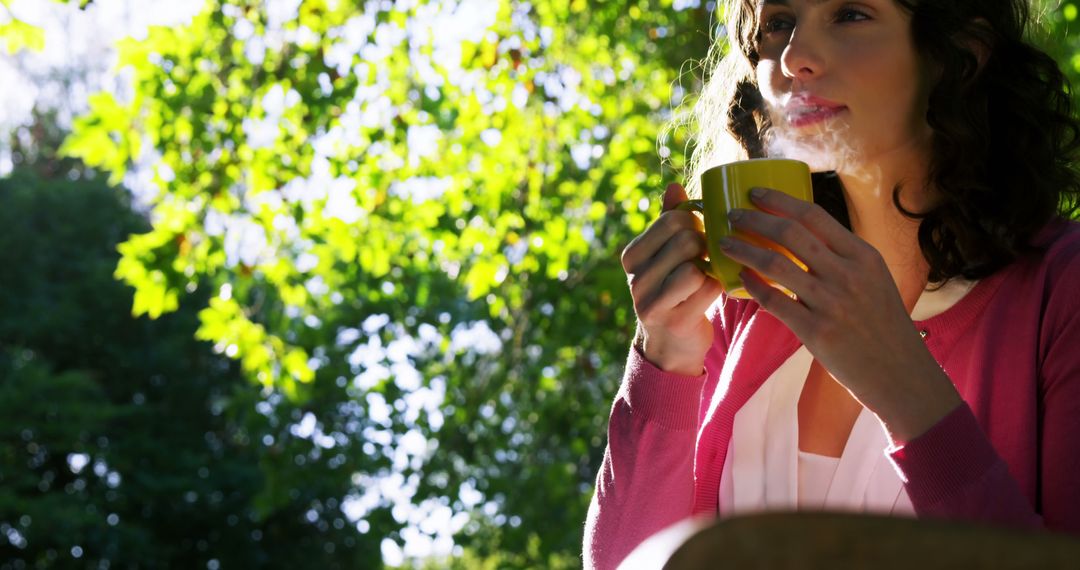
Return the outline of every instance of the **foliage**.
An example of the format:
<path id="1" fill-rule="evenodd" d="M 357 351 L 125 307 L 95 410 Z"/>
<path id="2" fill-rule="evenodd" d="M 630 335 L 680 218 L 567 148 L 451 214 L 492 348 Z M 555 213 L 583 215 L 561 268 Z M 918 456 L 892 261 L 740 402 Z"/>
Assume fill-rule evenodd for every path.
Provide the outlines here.
<path id="1" fill-rule="evenodd" d="M 185 307 L 200 307 L 198 337 L 233 359 L 252 384 L 287 405 L 310 408 L 319 433 L 350 444 L 356 515 L 371 526 L 371 535 L 415 543 L 446 543 L 439 525 L 452 529 L 464 559 L 502 567 L 558 566 L 580 552 L 581 525 L 603 446 L 605 421 L 634 320 L 617 255 L 658 211 L 655 195 L 683 164 L 682 140 L 655 142 L 669 109 L 698 84 L 698 69 L 683 75 L 684 62 L 705 55 L 713 19 L 711 3 L 640 0 L 594 2 L 306 1 L 289 15 L 267 10 L 258 0 L 215 0 L 189 26 L 153 29 L 147 38 L 123 43 L 120 58 L 135 78 L 131 101 L 96 94 L 63 150 L 119 180 L 132 163 L 149 161 L 159 192 L 151 205 L 153 227 L 123 243 L 116 276 L 135 288 L 133 311 L 156 318 Z M 263 518 L 293 509 L 304 469 L 264 459 L 262 475 L 272 481 L 258 505 Z M 1050 14 L 1056 32 L 1074 37 L 1068 5 Z M 334 406 L 350 408 L 347 422 L 334 415 Z"/>
<path id="2" fill-rule="evenodd" d="M 342 457 L 364 457 L 342 441 L 331 452 L 295 435 L 289 426 L 309 411 L 347 422 L 334 403 L 311 402 L 304 408 L 259 397 L 228 358 L 213 355 L 208 345 L 193 338 L 202 299 L 195 294 L 174 313 L 156 321 L 128 316 L 133 292 L 111 276 L 118 260 L 116 245 L 127 234 L 146 230 L 146 223 L 132 211 L 124 192 L 93 180 L 47 181 L 25 168 L 0 184 L 0 287 L 0 415 L 0 568 L 44 567 L 205 568 L 212 559 L 225 567 L 295 567 L 358 568 L 377 564 L 379 538 L 358 533 L 340 510 L 340 501 L 351 489 L 351 471 L 366 466 Z M 282 494 L 290 498 L 288 504 L 272 508 Z"/>
<path id="3" fill-rule="evenodd" d="M 1035 37 L 1041 47 L 1046 50 L 1056 59 L 1072 85 L 1075 101 L 1078 86 L 1080 88 L 1080 22 L 1078 18 L 1080 2 L 1073 0 L 1038 0 L 1035 4 L 1035 12 L 1040 31 Z"/>
<path id="4" fill-rule="evenodd" d="M 5 18 L 0 19 L 0 41 L 9 55 L 14 54 L 23 49 L 30 49 L 39 52 L 44 46 L 44 30 L 15 18 L 10 11 L 11 0 L 0 0 L 0 14 Z"/>
<path id="5" fill-rule="evenodd" d="M 0 43 L 8 55 L 13 55 L 22 50 L 41 51 L 45 46 L 45 31 L 38 27 L 18 19 L 14 16 L 10 10 L 13 0 L 0 0 Z M 84 9 L 94 1 L 92 0 L 77 0 L 78 5 L 80 9 Z M 75 0 L 53 0 L 60 3 L 75 4 Z"/>
<path id="6" fill-rule="evenodd" d="M 430 520 L 451 509 L 457 542 L 479 552 L 535 552 L 505 564 L 531 567 L 554 553 L 578 554 L 585 509 L 602 450 L 607 405 L 617 385 L 633 319 L 617 254 L 657 212 L 653 196 L 664 180 L 655 144 L 683 61 L 705 53 L 711 16 L 706 8 L 675 10 L 669 0 L 586 3 L 308 2 L 286 18 L 262 10 L 261 1 L 213 1 L 188 27 L 153 30 L 146 40 L 124 43 L 120 58 L 135 74 L 135 98 L 128 103 L 98 94 L 63 150 L 119 178 L 132 160 L 150 152 L 161 192 L 153 202 L 153 230 L 124 242 L 116 275 L 135 287 L 134 311 L 155 317 L 176 309 L 192 290 L 211 291 L 198 334 L 235 359 L 252 381 L 295 400 L 366 403 L 353 431 L 367 439 L 363 454 L 374 467 L 360 473 L 368 492 L 382 481 L 396 481 L 402 492 L 375 494 L 380 505 L 400 504 L 394 519 L 438 539 Z M 400 538 L 393 524 L 373 523 L 373 533 Z M 329 434 L 335 429 L 321 416 L 318 425 Z M 678 146 L 663 151 L 681 162 Z"/>

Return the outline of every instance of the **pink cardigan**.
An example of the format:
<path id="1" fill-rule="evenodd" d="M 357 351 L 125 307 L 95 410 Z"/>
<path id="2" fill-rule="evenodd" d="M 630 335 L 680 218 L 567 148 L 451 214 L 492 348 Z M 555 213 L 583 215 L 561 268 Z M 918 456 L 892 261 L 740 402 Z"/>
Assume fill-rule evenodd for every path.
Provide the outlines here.
<path id="1" fill-rule="evenodd" d="M 920 437 L 887 452 L 905 482 L 905 488 L 919 516 L 966 519 L 1025 528 L 1041 528 L 1080 533 L 1080 223 L 1054 221 L 1035 240 L 1048 249 L 1041 254 L 1030 254 L 979 282 L 964 298 L 940 315 L 914 324 L 925 333 L 926 345 L 958 388 L 965 402 Z M 710 311 L 716 339 L 699 378 L 663 373 L 633 349 L 609 419 L 609 440 L 586 523 L 584 556 L 586 568 L 613 568 L 648 536 L 688 516 L 717 512 L 720 477 L 736 412 L 800 343 L 784 325 L 753 302 L 725 298 Z"/>

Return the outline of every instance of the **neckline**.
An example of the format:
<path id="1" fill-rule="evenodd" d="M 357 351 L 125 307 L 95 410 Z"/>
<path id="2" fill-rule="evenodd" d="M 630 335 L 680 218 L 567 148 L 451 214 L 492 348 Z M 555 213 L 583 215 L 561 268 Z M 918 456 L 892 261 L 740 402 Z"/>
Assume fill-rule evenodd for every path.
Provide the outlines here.
<path id="1" fill-rule="evenodd" d="M 957 278 L 943 283 L 928 283 L 913 307 L 910 316 L 914 322 L 921 320 L 926 320 L 945 312 L 960 302 L 979 284 L 980 280 L 969 280 Z"/>
<path id="2" fill-rule="evenodd" d="M 979 280 L 972 289 L 951 307 L 939 314 L 925 319 L 913 320 L 916 326 L 923 329 L 931 327 L 941 330 L 953 330 L 973 319 L 981 311 L 986 300 L 993 296 L 998 287 L 1007 275 L 1015 271 L 1026 262 L 1025 256 L 1020 256 L 990 275 Z M 1061 233 L 1074 222 L 1056 217 L 1049 221 L 1031 238 L 1030 243 L 1036 247 L 1049 248 L 1060 237 Z"/>
<path id="3" fill-rule="evenodd" d="M 1004 271 L 999 271 L 973 284 L 972 288 L 951 306 L 938 314 L 922 319 L 912 319 L 916 325 L 935 325 L 952 321 L 962 320 L 978 306 L 979 302 L 993 292 Z"/>

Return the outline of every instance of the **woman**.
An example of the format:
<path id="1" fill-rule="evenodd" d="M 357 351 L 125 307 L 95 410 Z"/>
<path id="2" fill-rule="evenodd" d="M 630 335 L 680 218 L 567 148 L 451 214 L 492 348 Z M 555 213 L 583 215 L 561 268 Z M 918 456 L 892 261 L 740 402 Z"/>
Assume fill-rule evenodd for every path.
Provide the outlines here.
<path id="1" fill-rule="evenodd" d="M 690 179 L 691 194 L 704 168 L 739 158 L 719 141 L 728 133 L 745 158 L 780 152 L 808 161 L 815 170 L 815 206 L 764 189 L 754 200 L 765 212 L 743 211 L 735 227 L 787 247 L 810 268 L 805 272 L 781 256 L 734 238 L 722 245 L 730 256 L 748 268 L 742 275 L 754 300 L 730 299 L 692 263 L 704 254 L 704 236 L 696 216 L 670 207 L 687 197 L 677 184 L 665 192 L 665 211 L 622 255 L 640 325 L 611 414 L 609 441 L 586 526 L 585 557 L 588 567 L 612 568 L 649 535 L 693 515 L 724 515 L 772 509 L 835 509 L 972 520 L 1018 527 L 1080 532 L 1080 229 L 1064 219 L 1075 214 L 1080 182 L 1072 169 L 1080 134 L 1064 92 L 1064 78 L 1048 56 L 1024 42 L 1028 6 L 1022 0 L 727 0 L 730 52 L 716 65 L 695 111 L 699 133 Z M 761 274 L 796 293 L 793 299 L 764 284 Z"/>

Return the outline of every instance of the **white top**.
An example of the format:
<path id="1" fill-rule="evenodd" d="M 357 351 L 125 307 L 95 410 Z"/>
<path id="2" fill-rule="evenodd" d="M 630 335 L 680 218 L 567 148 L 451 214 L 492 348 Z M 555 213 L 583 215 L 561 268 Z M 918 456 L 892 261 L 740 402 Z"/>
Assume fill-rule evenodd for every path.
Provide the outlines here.
<path id="1" fill-rule="evenodd" d="M 720 482 L 719 505 L 721 516 L 770 510 L 840 510 L 914 516 L 914 509 L 903 488 L 903 484 L 884 451 L 891 445 L 886 433 L 874 414 L 864 408 L 857 418 L 840 457 L 835 458 L 799 451 L 798 446 L 798 401 L 814 358 L 803 345 L 772 374 L 735 415 L 733 431 Z M 912 312 L 912 320 L 924 320 L 940 313 L 952 306 L 974 286 L 975 282 L 955 280 L 936 291 L 924 291 Z"/>
<path id="2" fill-rule="evenodd" d="M 824 506 L 829 488 L 839 465 L 841 459 L 798 450 L 798 486 L 797 501 L 799 510 L 821 510 Z"/>

